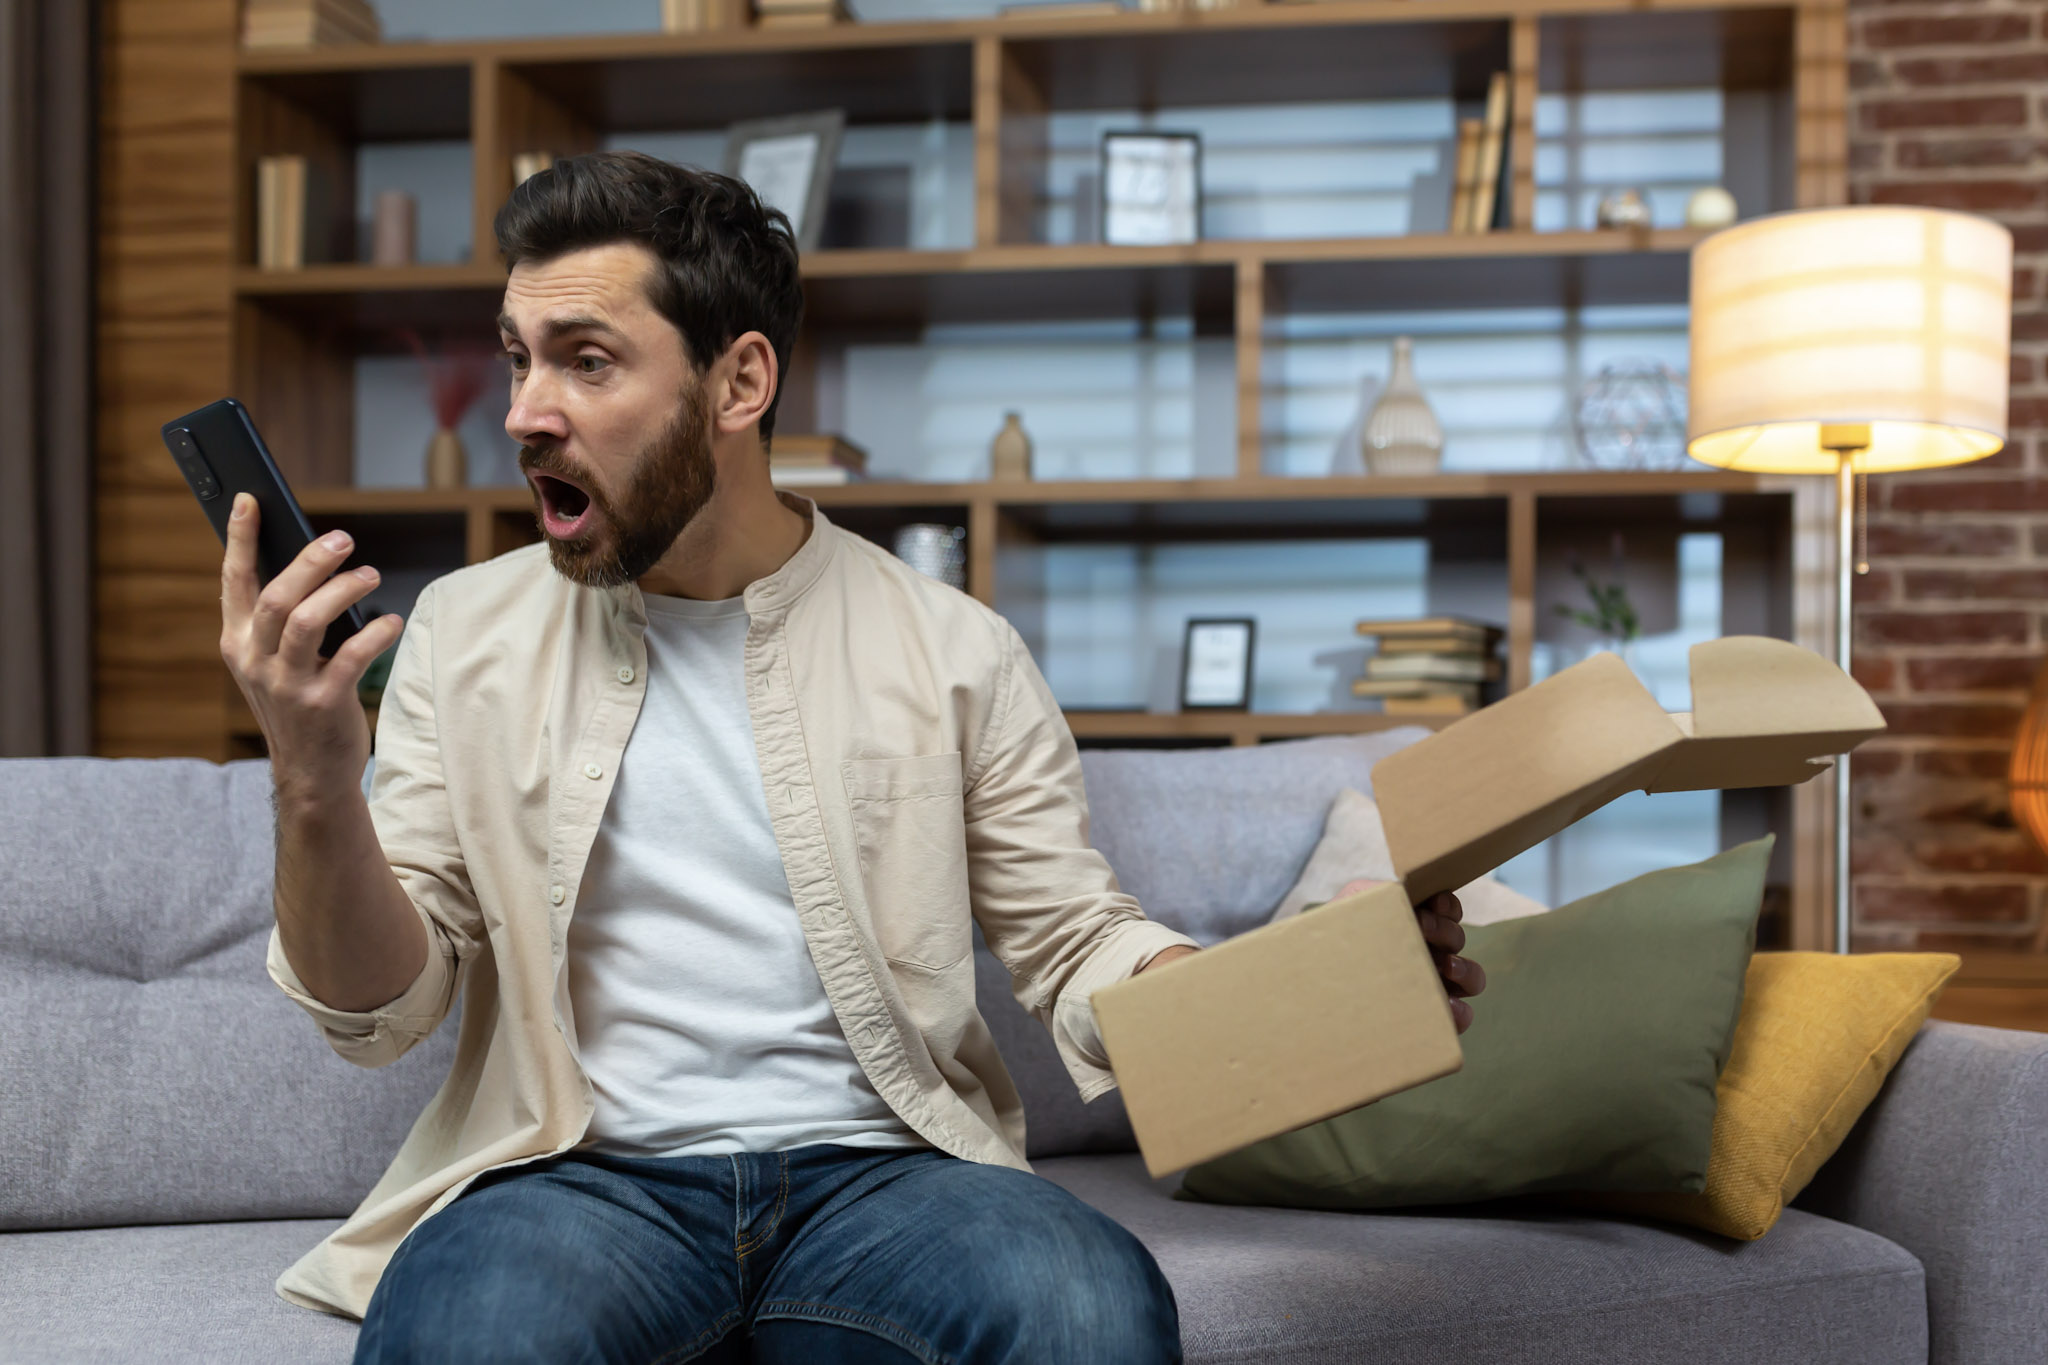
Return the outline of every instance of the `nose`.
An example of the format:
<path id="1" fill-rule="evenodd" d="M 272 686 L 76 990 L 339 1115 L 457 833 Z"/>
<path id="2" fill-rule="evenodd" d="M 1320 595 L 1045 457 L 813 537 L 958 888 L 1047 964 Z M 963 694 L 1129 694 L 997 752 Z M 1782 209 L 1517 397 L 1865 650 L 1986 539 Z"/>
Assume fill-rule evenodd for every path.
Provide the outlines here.
<path id="1" fill-rule="evenodd" d="M 559 386 L 546 367 L 530 364 L 528 374 L 515 384 L 512 403 L 505 422 L 506 433 L 522 446 L 531 444 L 539 437 L 561 442 L 568 436 L 566 419 L 561 406 Z"/>

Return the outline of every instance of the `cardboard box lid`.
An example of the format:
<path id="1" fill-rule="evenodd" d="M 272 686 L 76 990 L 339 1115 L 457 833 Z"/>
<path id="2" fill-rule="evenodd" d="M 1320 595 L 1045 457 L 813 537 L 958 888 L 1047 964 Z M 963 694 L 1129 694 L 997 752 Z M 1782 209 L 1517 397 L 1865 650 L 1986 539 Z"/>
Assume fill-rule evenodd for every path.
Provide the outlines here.
<path id="1" fill-rule="evenodd" d="M 1667 714 L 1619 657 L 1600 653 L 1389 756 L 1373 767 L 1372 780 L 1395 869 L 1415 901 L 1467 884 L 1633 789 L 1654 792 L 1792 785 L 1828 769 L 1829 759 L 1886 728 L 1880 712 L 1864 690 L 1831 662 L 1788 642 L 1759 637 L 1729 637 L 1695 645 L 1689 655 L 1694 711 Z"/>
<path id="2" fill-rule="evenodd" d="M 1826 760 L 1886 728 L 1868 694 L 1832 663 L 1785 641 L 1733 636 L 1695 646 L 1689 656 L 1695 708 L 1691 714 L 1667 714 L 1618 656 L 1599 654 L 1380 760 L 1371 775 L 1399 885 L 1383 886 L 1247 934 L 1094 993 L 1095 1014 L 1149 1171 L 1160 1176 L 1456 1071 L 1463 1059 L 1441 983 L 1413 915 L 1412 902 L 1466 884 L 1630 790 L 1664 791 L 1797 784 L 1828 768 Z"/>

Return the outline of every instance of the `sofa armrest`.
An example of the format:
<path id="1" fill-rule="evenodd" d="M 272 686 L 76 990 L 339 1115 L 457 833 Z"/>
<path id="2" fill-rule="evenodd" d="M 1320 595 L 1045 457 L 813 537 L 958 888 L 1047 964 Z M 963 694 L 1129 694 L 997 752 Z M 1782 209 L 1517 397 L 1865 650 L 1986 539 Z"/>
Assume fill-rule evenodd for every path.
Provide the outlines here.
<path id="1" fill-rule="evenodd" d="M 1931 1021 L 1921 1031 L 1847 1141 L 1795 1203 L 1804 1209 L 1876 1232 L 1919 1258 L 1926 1272 L 1931 1365 L 2048 1360 L 2048 1128 L 2048 1035 Z"/>

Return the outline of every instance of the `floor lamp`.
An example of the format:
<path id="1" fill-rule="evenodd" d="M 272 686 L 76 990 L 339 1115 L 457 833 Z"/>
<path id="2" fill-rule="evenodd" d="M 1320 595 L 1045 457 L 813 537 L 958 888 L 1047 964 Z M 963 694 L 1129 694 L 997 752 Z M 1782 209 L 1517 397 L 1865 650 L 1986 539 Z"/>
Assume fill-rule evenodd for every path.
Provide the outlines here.
<path id="1" fill-rule="evenodd" d="M 1692 250 L 1688 453 L 1701 462 L 1733 470 L 1833 476 L 1837 487 L 1836 661 L 1847 672 L 1852 660 L 1851 572 L 1868 570 L 1852 556 L 1855 476 L 1961 464 L 1998 452 L 2006 436 L 2011 310 L 2011 232 L 1992 221 L 1956 212 L 1901 206 L 1864 206 L 1791 212 L 1759 218 L 1713 234 Z M 1844 755 L 1835 772 L 1834 937 L 1836 952 L 1850 951 L 1850 764 Z"/>

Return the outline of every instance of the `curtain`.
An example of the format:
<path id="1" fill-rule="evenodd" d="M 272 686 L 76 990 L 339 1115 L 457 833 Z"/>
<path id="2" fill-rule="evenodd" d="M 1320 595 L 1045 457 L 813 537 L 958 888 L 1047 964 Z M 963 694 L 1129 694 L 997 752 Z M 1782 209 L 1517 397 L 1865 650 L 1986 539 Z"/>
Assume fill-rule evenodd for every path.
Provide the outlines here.
<path id="1" fill-rule="evenodd" d="M 94 117 L 93 3 L 83 0 L 0 0 L 0 707 L 0 757 L 87 753 L 91 745 L 91 607 L 92 590 L 91 369 Z"/>

